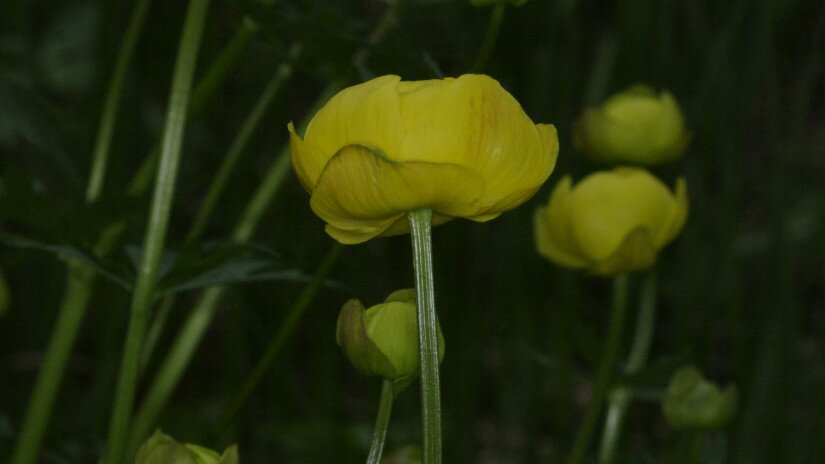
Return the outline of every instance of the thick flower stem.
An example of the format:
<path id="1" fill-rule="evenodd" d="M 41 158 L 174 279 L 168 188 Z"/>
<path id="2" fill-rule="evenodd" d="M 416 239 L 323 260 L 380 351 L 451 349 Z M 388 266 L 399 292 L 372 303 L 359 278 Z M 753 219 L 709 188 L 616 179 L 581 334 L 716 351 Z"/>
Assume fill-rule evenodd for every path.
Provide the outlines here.
<path id="1" fill-rule="evenodd" d="M 127 431 L 132 412 L 140 367 L 141 354 L 154 295 L 154 289 L 168 225 L 182 151 L 182 142 L 192 81 L 209 3 L 209 0 L 192 0 L 189 5 L 179 47 L 170 93 L 169 107 L 167 112 L 160 160 L 139 271 L 132 298 L 130 318 L 124 348 L 108 439 L 107 464 L 118 464 L 128 457 L 124 456 Z"/>
<path id="2" fill-rule="evenodd" d="M 437 327 L 437 320 L 434 297 L 434 283 L 433 278 L 431 232 L 432 211 L 427 209 L 408 212 L 411 234 L 416 282 L 421 378 L 423 437 L 423 464 L 440 464 L 442 455 L 441 446 L 441 419 Z"/>
<path id="3" fill-rule="evenodd" d="M 594 393 L 586 411 L 584 419 L 579 429 L 573 449 L 567 464 L 582 464 L 596 428 L 602 407 L 612 382 L 618 358 L 624 324 L 626 318 L 628 285 L 629 278 L 627 274 L 621 274 L 614 277 L 611 316 L 607 337 L 602 353 L 600 364 L 598 368 Z"/>
<path id="4" fill-rule="evenodd" d="M 380 464 L 386 436 L 391 414 L 394 396 L 393 389 L 393 382 L 387 380 L 383 380 L 381 393 L 377 415 L 370 448 L 367 460 L 367 464 Z"/>
<path id="5" fill-rule="evenodd" d="M 639 310 L 632 347 L 624 372 L 628 375 L 636 373 L 646 364 L 649 353 L 655 324 L 656 298 L 656 281 L 654 272 L 650 271 L 641 282 Z M 598 460 L 598 464 L 608 464 L 614 462 L 617 443 L 622 430 L 625 416 L 630 403 L 631 395 L 630 388 L 623 386 L 613 391 L 610 396 L 610 401 L 604 427 Z"/>

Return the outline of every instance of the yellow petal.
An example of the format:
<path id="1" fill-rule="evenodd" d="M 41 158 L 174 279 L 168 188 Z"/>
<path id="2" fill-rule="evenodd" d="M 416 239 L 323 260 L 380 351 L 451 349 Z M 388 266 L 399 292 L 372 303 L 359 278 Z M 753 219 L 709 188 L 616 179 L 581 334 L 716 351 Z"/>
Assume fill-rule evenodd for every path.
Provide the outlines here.
<path id="1" fill-rule="evenodd" d="M 659 237 L 669 225 L 668 218 L 673 200 L 672 195 L 666 186 L 644 170 L 633 168 L 618 168 L 610 172 L 598 172 L 589 176 L 578 184 L 572 194 L 570 209 L 572 231 L 582 251 L 594 261 L 602 261 L 614 254 L 630 233 L 639 228 L 646 228 L 651 237 Z"/>
<path id="2" fill-rule="evenodd" d="M 358 243 L 379 234 L 401 219 L 404 213 L 423 208 L 431 208 L 442 217 L 465 216 L 477 209 L 477 203 L 484 189 L 484 183 L 478 175 L 458 165 L 421 162 L 393 162 L 365 146 L 351 145 L 340 150 L 326 165 L 311 197 L 310 204 L 314 212 L 328 224 L 327 230 L 335 239 L 341 239 L 333 233 L 346 236 L 344 243 Z M 399 223 L 398 228 L 406 227 Z"/>
<path id="3" fill-rule="evenodd" d="M 406 133 L 399 159 L 460 165 L 479 173 L 485 181 L 485 192 L 476 215 L 483 216 L 502 213 L 530 197 L 548 177 L 555 163 L 557 143 L 553 126 L 537 127 L 524 112 L 518 102 L 493 79 L 483 75 L 464 75 L 458 78 L 418 83 L 403 83 L 399 85 L 401 112 L 406 129 Z"/>
<path id="4" fill-rule="evenodd" d="M 304 140 L 326 155 L 328 160 L 344 146 L 355 144 L 367 146 L 377 149 L 394 160 L 404 137 L 404 127 L 399 106 L 399 99 L 396 87 L 400 80 L 399 76 L 383 76 L 364 83 L 344 89 L 330 99 L 313 118 L 308 126 Z"/>
<path id="5" fill-rule="evenodd" d="M 288 129 L 290 133 L 290 150 L 293 167 L 301 184 L 307 192 L 311 194 L 323 168 L 330 157 L 315 147 L 308 144 L 304 141 L 296 134 L 292 121 L 288 125 Z"/>
<path id="6" fill-rule="evenodd" d="M 687 188 L 685 179 L 680 177 L 676 182 L 675 189 L 675 193 L 668 216 L 665 220 L 665 225 L 660 231 L 659 235 L 653 238 L 655 245 L 659 250 L 669 243 L 677 236 L 684 226 L 687 216 L 689 207 L 688 205 Z"/>
<path id="7" fill-rule="evenodd" d="M 602 275 L 611 275 L 648 269 L 654 265 L 656 260 L 657 251 L 650 236 L 649 231 L 645 228 L 640 227 L 631 232 L 625 239 L 615 252 L 611 256 L 604 260 L 594 264 L 590 269 L 594 273 Z"/>
<path id="8" fill-rule="evenodd" d="M 589 265 L 588 260 L 582 256 L 581 252 L 570 232 L 570 203 L 572 179 L 567 175 L 554 188 L 549 198 L 547 206 L 538 208 L 534 215 L 535 240 L 537 249 L 541 255 L 563 266 L 574 268 L 582 268 Z"/>

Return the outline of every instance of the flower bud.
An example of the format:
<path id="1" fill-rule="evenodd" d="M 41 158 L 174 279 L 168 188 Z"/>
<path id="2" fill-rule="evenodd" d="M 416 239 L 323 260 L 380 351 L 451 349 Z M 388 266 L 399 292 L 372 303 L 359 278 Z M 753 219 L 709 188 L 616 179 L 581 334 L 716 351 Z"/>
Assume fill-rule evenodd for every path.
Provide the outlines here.
<path id="1" fill-rule="evenodd" d="M 729 385 L 723 390 L 713 383 L 705 379 L 701 372 L 693 366 L 688 366 L 680 369 L 675 373 L 669 384 L 663 405 L 663 412 L 669 424 L 675 429 L 712 429 L 724 427 L 731 419 L 735 411 L 738 400 L 738 394 L 735 386 Z"/>
<path id="2" fill-rule="evenodd" d="M 609 164 L 621 164 L 656 165 L 676 160 L 682 155 L 688 144 L 690 138 L 685 128 L 682 114 L 678 104 L 672 94 L 666 90 L 656 94 L 653 89 L 643 85 L 637 85 L 607 99 L 601 106 L 587 109 L 574 124 L 573 137 L 574 145 L 594 161 Z"/>
<path id="3" fill-rule="evenodd" d="M 587 270 L 595 274 L 608 275 L 647 269 L 655 263 L 659 251 L 676 237 L 685 223 L 688 207 L 685 179 L 677 179 L 675 193 L 647 171 L 639 168 L 620 167 L 610 171 L 597 172 L 588 176 L 574 186 L 569 176 L 562 179 L 553 190 L 546 205 L 537 209 L 534 217 L 536 246 L 540 254 L 562 266 Z"/>
<path id="4" fill-rule="evenodd" d="M 240 462 L 236 444 L 231 446 L 221 455 L 214 451 L 194 444 L 180 444 L 171 437 L 158 430 L 142 444 L 136 455 L 135 464 L 236 464 Z"/>
<path id="5" fill-rule="evenodd" d="M 355 368 L 366 375 L 378 376 L 388 380 L 405 384 L 419 373 L 419 352 L 417 314 L 414 288 L 392 292 L 384 302 L 365 310 L 363 305 L 358 299 L 352 299 L 346 302 L 339 315 L 336 334 L 336 341 Z M 444 343 L 439 324 L 438 328 L 439 360 L 443 359 Z"/>

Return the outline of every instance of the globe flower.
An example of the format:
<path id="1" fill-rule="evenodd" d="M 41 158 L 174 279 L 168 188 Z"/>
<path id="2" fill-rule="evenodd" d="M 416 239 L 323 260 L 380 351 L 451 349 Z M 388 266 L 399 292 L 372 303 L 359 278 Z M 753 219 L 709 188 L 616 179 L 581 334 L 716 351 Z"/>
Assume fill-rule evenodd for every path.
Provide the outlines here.
<path id="1" fill-rule="evenodd" d="M 292 163 L 300 182 L 310 195 L 310 207 L 326 224 L 326 232 L 341 243 L 349 244 L 360 243 L 379 235 L 395 235 L 409 232 L 406 212 L 426 208 L 433 209 L 433 226 L 458 217 L 484 222 L 523 203 L 533 195 L 551 173 L 559 151 L 555 126 L 533 123 L 515 99 L 492 78 L 482 75 L 464 75 L 457 78 L 421 81 L 401 81 L 398 76 L 384 76 L 342 90 L 320 109 L 310 122 L 303 140 L 289 123 Z"/>
<path id="2" fill-rule="evenodd" d="M 343 307 L 339 315 L 336 333 L 336 341 L 355 368 L 366 375 L 378 376 L 404 386 L 419 373 L 419 351 L 417 313 L 414 288 L 394 292 L 388 296 L 385 302 L 366 309 L 358 299 L 351 299 Z M 438 326 L 438 347 L 439 361 L 443 358 L 444 340 Z"/>
<path id="3" fill-rule="evenodd" d="M 158 430 L 142 444 L 136 455 L 135 464 L 236 464 L 240 463 L 236 445 L 230 447 L 221 455 L 214 451 L 194 444 L 180 444 L 171 437 Z"/>
<path id="4" fill-rule="evenodd" d="M 680 108 L 672 94 L 665 90 L 658 94 L 647 86 L 638 85 L 608 98 L 601 106 L 587 109 L 574 125 L 573 134 L 574 145 L 593 160 L 610 164 L 623 164 L 656 165 L 676 160 L 682 155 L 688 144 L 690 138 L 685 128 L 684 121 Z"/>
<path id="5" fill-rule="evenodd" d="M 680 369 L 675 373 L 668 386 L 663 405 L 663 412 L 669 424 L 675 429 L 713 429 L 724 427 L 733 417 L 738 401 L 738 391 L 734 385 L 727 386 L 724 390 L 712 382 L 708 381 L 698 369 L 692 366 L 688 366 Z"/>
<path id="6" fill-rule="evenodd" d="M 674 239 L 684 225 L 688 209 L 685 179 L 678 178 L 674 194 L 660 181 L 643 169 L 626 167 L 619 167 L 612 171 L 601 171 L 590 175 L 574 186 L 569 175 L 561 180 L 553 190 L 546 205 L 537 209 L 534 217 L 536 246 L 541 255 L 565 267 L 587 270 L 596 274 L 609 275 L 649 268 L 655 263 L 657 252 Z"/>

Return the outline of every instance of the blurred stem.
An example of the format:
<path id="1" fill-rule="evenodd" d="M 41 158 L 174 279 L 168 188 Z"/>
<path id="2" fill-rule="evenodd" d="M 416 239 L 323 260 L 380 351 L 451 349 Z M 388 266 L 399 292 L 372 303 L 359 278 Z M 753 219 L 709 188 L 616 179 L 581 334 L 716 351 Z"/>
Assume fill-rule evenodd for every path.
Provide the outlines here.
<path id="1" fill-rule="evenodd" d="M 611 314 L 611 319 L 597 374 L 593 396 L 588 406 L 582 423 L 580 427 L 569 459 L 567 464 L 581 464 L 586 455 L 600 416 L 602 405 L 611 385 L 616 367 L 627 310 L 628 274 L 621 274 L 614 277 Z"/>
<path id="2" fill-rule="evenodd" d="M 625 375 L 631 375 L 639 371 L 647 361 L 650 349 L 655 325 L 656 305 L 656 280 L 654 271 L 650 271 L 645 276 L 641 284 L 639 310 L 637 318 L 633 343 L 625 369 Z M 622 430 L 626 413 L 630 403 L 631 395 L 631 389 L 625 385 L 615 390 L 610 396 L 610 401 L 604 427 L 598 460 L 598 464 L 608 464 L 614 462 L 617 444 Z"/>
<path id="3" fill-rule="evenodd" d="M 213 97 L 232 69 L 242 56 L 258 29 L 257 25 L 250 17 L 244 17 L 240 28 L 229 42 L 212 62 L 204 75 L 197 83 L 192 91 L 187 113 L 189 122 L 202 114 L 207 104 Z M 148 189 L 156 169 L 161 147 L 157 146 L 145 157 L 136 174 L 130 182 L 127 188 L 128 195 L 139 196 Z"/>
<path id="4" fill-rule="evenodd" d="M 131 61 L 137 41 L 144 24 L 148 9 L 151 0 L 138 0 L 124 37 L 120 52 L 117 58 L 102 112 L 94 150 L 90 179 L 87 186 L 86 201 L 91 203 L 97 201 L 102 190 L 117 114 L 128 67 Z"/>
<path id="5" fill-rule="evenodd" d="M 416 282 L 421 378 L 421 396 L 423 431 L 423 464 L 440 464 L 442 455 L 441 444 L 441 416 L 438 357 L 437 320 L 434 296 L 434 281 L 433 277 L 431 231 L 432 209 L 423 209 L 407 213 L 410 226 Z"/>
<path id="6" fill-rule="evenodd" d="M 209 4 L 209 0 L 192 0 L 188 6 L 171 85 L 169 104 L 163 136 L 161 154 L 140 266 L 132 298 L 131 311 L 109 432 L 106 464 L 118 464 L 123 461 L 127 430 L 132 411 L 140 366 L 141 353 L 151 308 L 158 269 L 167 231 L 182 149 L 182 142 L 192 81 Z"/>
<path id="7" fill-rule="evenodd" d="M 74 260 L 69 260 L 67 268 L 67 284 L 54 328 L 26 413 L 13 457 L 13 464 L 30 464 L 36 461 L 56 396 L 62 382 L 67 360 L 72 350 L 94 289 L 94 271 Z M 110 147 L 124 82 L 139 37 L 144 25 L 150 0 L 139 0 L 135 7 L 121 45 L 105 100 L 93 153 L 91 173 L 87 186 L 86 201 L 91 204 L 99 199 L 103 184 Z"/>
<path id="8" fill-rule="evenodd" d="M 146 437 L 153 427 L 158 416 L 167 403 L 213 319 L 218 305 L 226 291 L 225 287 L 213 287 L 204 291 L 198 299 L 188 317 L 179 331 L 173 344 L 154 378 L 134 421 L 129 441 L 129 450 L 135 450 Z M 288 142 L 282 149 L 242 214 L 231 235 L 233 241 L 241 243 L 249 241 L 266 210 L 285 180 L 290 168 L 290 156 Z M 328 86 L 318 99 L 315 106 L 319 107 L 329 99 L 342 85 L 338 81 Z M 309 120 L 307 117 L 301 126 L 305 127 Z"/>
<path id="9" fill-rule="evenodd" d="M 32 464 L 36 462 L 45 429 L 51 415 L 53 404 L 62 380 L 64 371 L 93 289 L 89 282 L 95 272 L 81 262 L 69 260 L 67 282 L 63 300 L 58 315 L 27 411 L 12 462 L 16 464 Z"/>
<path id="10" fill-rule="evenodd" d="M 500 31 L 501 25 L 503 21 L 506 5 L 503 3 L 498 3 L 492 10 L 489 23 L 480 49 L 472 66 L 469 72 L 479 72 L 483 70 L 491 55 Z"/>
<path id="11" fill-rule="evenodd" d="M 234 140 L 222 162 L 208 189 L 204 200 L 199 210 L 185 241 L 186 245 L 192 244 L 201 238 L 213 211 L 224 191 L 242 155 L 245 151 L 252 137 L 284 83 L 293 74 L 293 63 L 300 53 L 302 46 L 294 45 L 290 51 L 289 61 L 282 63 L 268 83 Z M 164 298 L 150 327 L 142 357 L 142 365 L 146 364 L 151 357 L 157 342 L 162 334 L 168 315 L 175 303 L 175 295 L 169 295 Z"/>
<path id="12" fill-rule="evenodd" d="M 393 388 L 393 381 L 383 380 L 377 415 L 370 448 L 367 460 L 367 464 L 380 464 L 387 432 L 391 415 L 393 401 L 394 397 Z"/>
<path id="13" fill-rule="evenodd" d="M 302 291 L 287 313 L 285 318 L 272 338 L 259 361 L 248 375 L 240 388 L 226 407 L 213 436 L 218 437 L 223 433 L 257 387 L 267 372 L 269 372 L 286 342 L 292 335 L 298 323 L 317 294 L 343 250 L 343 246 L 336 242 L 328 252 L 316 270 L 312 280 Z"/>

